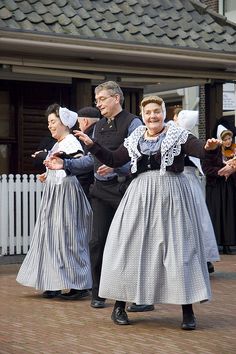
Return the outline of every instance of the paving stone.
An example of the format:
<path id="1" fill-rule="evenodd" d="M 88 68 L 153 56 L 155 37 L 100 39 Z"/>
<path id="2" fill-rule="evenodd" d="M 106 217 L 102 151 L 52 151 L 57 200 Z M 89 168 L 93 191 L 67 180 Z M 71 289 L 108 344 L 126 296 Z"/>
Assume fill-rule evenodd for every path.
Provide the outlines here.
<path id="1" fill-rule="evenodd" d="M 94 309 L 90 307 L 90 299 L 86 298 L 76 301 L 63 301 L 59 299 L 44 299 L 39 292 L 32 288 L 22 286 L 15 281 L 20 264 L 0 264 L 0 296 L 1 310 L 0 333 L 0 354 L 130 354 L 234 354 L 236 346 L 236 296 L 236 255 L 234 251 L 234 255 L 221 255 L 221 261 L 214 264 L 216 272 L 210 275 L 213 295 L 211 302 L 202 304 L 195 304 L 194 308 L 197 319 L 198 327 L 196 331 L 184 331 L 180 329 L 181 315 L 180 306 L 172 305 L 155 305 L 155 311 L 140 313 L 130 313 L 129 317 L 131 322 L 131 326 L 118 326 L 112 323 L 110 317 L 114 301 L 108 300 L 105 309 Z"/>

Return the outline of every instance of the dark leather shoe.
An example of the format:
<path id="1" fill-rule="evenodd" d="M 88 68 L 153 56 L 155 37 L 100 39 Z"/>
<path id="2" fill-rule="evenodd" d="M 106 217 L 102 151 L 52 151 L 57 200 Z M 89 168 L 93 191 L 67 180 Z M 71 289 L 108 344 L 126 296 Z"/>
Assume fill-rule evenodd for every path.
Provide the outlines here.
<path id="1" fill-rule="evenodd" d="M 91 303 L 91 307 L 96 308 L 104 308 L 105 306 L 105 300 L 102 300 L 92 299 Z"/>
<path id="2" fill-rule="evenodd" d="M 51 291 L 47 290 L 48 291 L 44 291 L 42 295 L 44 298 L 54 298 L 60 295 L 61 293 L 61 291 L 59 290 L 55 291 Z"/>
<path id="3" fill-rule="evenodd" d="M 90 294 L 88 290 L 84 290 L 72 289 L 67 293 L 64 293 L 59 295 L 60 298 L 66 300 L 78 300 L 83 298 L 86 297 L 90 296 Z"/>
<path id="4" fill-rule="evenodd" d="M 214 272 L 214 267 L 212 263 L 211 262 L 207 262 L 208 272 L 210 274 Z"/>
<path id="5" fill-rule="evenodd" d="M 196 328 L 196 319 L 194 315 L 193 315 L 188 318 L 190 319 L 184 319 L 181 325 L 181 328 L 184 330 L 195 330 Z"/>
<path id="6" fill-rule="evenodd" d="M 112 313 L 111 318 L 115 324 L 122 325 L 130 325 L 129 320 L 126 312 L 125 309 L 124 309 L 120 307 L 116 307 L 118 308 L 114 308 Z"/>
<path id="7" fill-rule="evenodd" d="M 138 305 L 134 303 L 133 304 L 128 306 L 127 309 L 128 312 L 138 312 L 153 311 L 154 309 L 154 305 L 146 305 L 144 304 Z"/>

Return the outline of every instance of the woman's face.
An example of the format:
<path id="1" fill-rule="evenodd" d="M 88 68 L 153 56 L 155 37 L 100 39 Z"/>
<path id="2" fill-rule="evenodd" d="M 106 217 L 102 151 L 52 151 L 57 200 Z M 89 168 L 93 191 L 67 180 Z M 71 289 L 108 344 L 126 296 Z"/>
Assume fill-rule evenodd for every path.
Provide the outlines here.
<path id="1" fill-rule="evenodd" d="M 231 146 L 232 142 L 232 137 L 230 135 L 226 135 L 222 141 L 223 146 L 228 148 L 229 147 Z"/>
<path id="2" fill-rule="evenodd" d="M 148 130 L 156 132 L 158 132 L 162 130 L 164 126 L 164 118 L 162 110 L 161 105 L 160 105 L 156 103 L 149 103 L 144 107 L 143 112 L 143 120 L 148 129 Z"/>
<path id="3" fill-rule="evenodd" d="M 68 128 L 62 124 L 61 120 L 57 117 L 55 113 L 52 113 L 48 115 L 48 129 L 50 130 L 52 137 L 59 141 L 64 138 L 65 134 L 68 130 Z"/>

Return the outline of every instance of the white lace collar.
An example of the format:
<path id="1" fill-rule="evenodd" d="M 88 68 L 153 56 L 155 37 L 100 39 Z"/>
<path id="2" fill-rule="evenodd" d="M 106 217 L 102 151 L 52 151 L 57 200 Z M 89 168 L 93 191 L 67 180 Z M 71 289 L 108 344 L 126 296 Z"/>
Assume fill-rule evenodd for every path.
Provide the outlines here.
<path id="1" fill-rule="evenodd" d="M 181 151 L 181 144 L 184 144 L 187 140 L 189 132 L 186 130 L 178 126 L 172 121 L 167 123 L 167 130 L 166 135 L 161 144 L 161 158 L 160 175 L 165 175 L 166 167 L 173 165 L 174 157 L 179 155 Z M 146 126 L 140 126 L 134 130 L 129 137 L 125 139 L 124 144 L 128 151 L 129 155 L 131 159 L 131 172 L 134 173 L 137 171 L 137 161 L 141 155 L 140 151 L 138 149 L 138 144 L 139 140 L 144 134 L 146 130 Z"/>

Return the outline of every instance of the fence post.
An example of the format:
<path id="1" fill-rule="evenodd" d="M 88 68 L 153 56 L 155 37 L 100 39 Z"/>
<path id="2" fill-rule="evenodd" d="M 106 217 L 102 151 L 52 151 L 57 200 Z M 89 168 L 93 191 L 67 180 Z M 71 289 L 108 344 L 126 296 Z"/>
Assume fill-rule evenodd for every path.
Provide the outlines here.
<path id="1" fill-rule="evenodd" d="M 9 206 L 8 191 L 8 187 L 7 176 L 8 175 L 4 174 L 1 176 L 0 185 L 0 201 L 1 205 L 0 212 L 0 235 L 1 255 L 5 255 L 7 254 L 8 244 L 8 239 L 9 223 L 8 214 Z"/>
<path id="2" fill-rule="evenodd" d="M 26 254 L 28 250 L 29 244 L 29 219 L 30 215 L 29 208 L 28 196 L 29 188 L 28 175 L 24 174 L 22 177 L 22 191 L 23 195 L 22 202 L 22 218 L 23 218 L 22 223 L 23 229 L 22 228 L 22 233 L 23 241 L 22 239 L 23 247 L 23 253 Z"/>
<path id="3" fill-rule="evenodd" d="M 9 201 L 8 215 L 9 223 L 9 254 L 11 255 L 15 254 L 15 232 L 16 224 L 15 226 L 16 220 L 15 200 L 14 189 L 15 191 L 14 181 L 14 177 L 11 173 L 8 177 Z"/>

